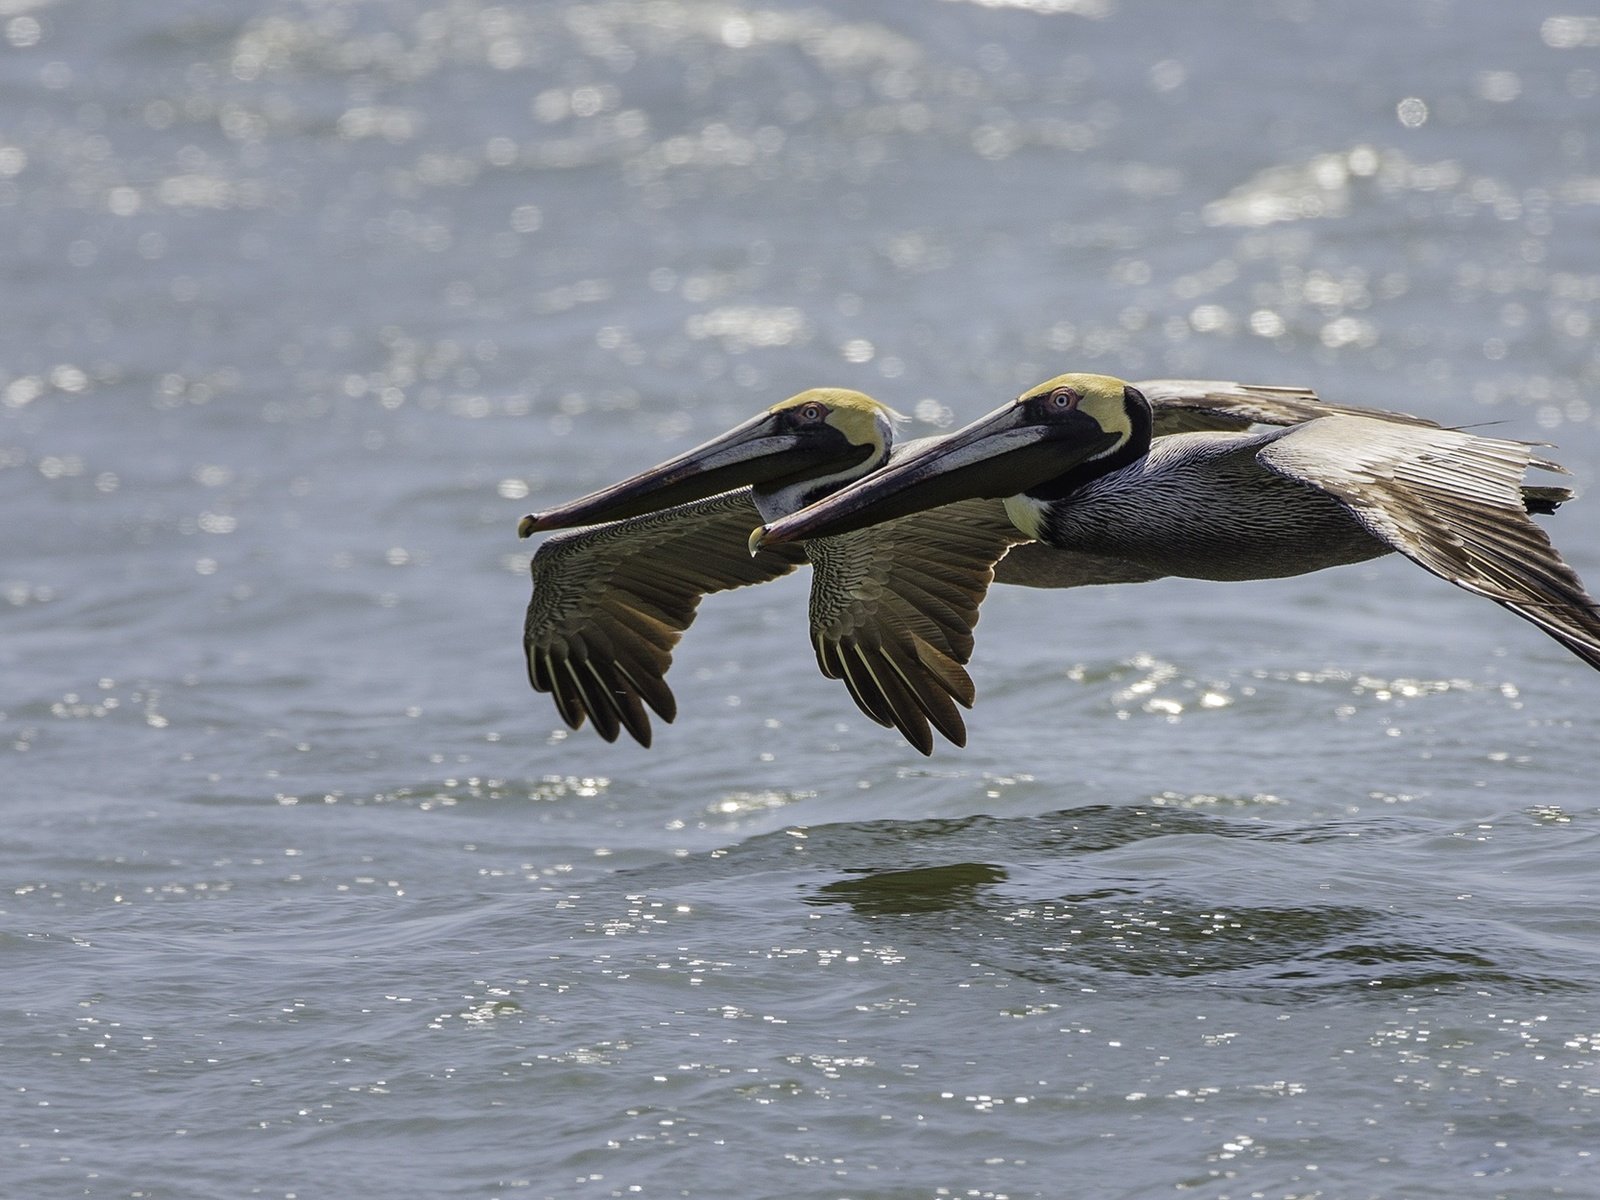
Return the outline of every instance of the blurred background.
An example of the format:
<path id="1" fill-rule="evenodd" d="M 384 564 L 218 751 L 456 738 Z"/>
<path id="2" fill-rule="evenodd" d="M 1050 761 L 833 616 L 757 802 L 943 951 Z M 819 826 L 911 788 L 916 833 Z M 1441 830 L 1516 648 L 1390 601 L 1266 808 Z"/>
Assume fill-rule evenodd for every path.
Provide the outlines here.
<path id="1" fill-rule="evenodd" d="M 1600 15 L 1582 3 L 1068 0 L 476 2 L 472 0 L 0 0 L 0 777 L 5 781 L 0 904 L 0 1188 L 21 1195 L 319 1195 L 361 1184 L 396 1195 L 1056 1196 L 1068 1168 L 1097 1196 L 1547 1195 L 1591 1193 L 1600 1025 L 1592 779 L 1600 680 L 1528 625 L 1397 560 L 1238 587 L 1177 581 L 1077 594 L 995 590 L 979 628 L 970 747 L 924 758 L 863 718 L 811 661 L 803 577 L 708 600 L 670 676 L 683 714 L 647 751 L 567 730 L 525 680 L 519 642 L 529 552 L 516 518 L 630 474 L 810 385 L 860 387 L 908 414 L 911 436 L 955 426 L 1065 369 L 1315 386 L 1324 396 L 1555 443 L 1582 493 L 1600 473 Z M 1600 528 L 1584 498 L 1545 522 L 1578 572 L 1600 581 Z"/>

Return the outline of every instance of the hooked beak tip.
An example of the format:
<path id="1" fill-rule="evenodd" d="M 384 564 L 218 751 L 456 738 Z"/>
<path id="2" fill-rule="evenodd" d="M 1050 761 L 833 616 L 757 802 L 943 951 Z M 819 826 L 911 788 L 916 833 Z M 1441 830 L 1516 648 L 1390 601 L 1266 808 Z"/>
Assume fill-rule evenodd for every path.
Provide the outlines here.
<path id="1" fill-rule="evenodd" d="M 522 517 L 518 525 L 518 536 L 522 539 L 526 539 L 537 530 L 539 521 L 538 514 L 530 513 Z"/>
<path id="2" fill-rule="evenodd" d="M 755 557 L 764 547 L 769 527 L 762 525 L 753 530 L 748 540 L 748 549 L 751 556 Z"/>

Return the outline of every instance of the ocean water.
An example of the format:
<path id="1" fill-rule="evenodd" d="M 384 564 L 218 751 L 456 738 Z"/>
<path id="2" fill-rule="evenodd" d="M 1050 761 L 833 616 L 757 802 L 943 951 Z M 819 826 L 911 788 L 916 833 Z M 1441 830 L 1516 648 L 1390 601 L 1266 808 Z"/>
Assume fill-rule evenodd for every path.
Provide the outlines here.
<path id="1" fill-rule="evenodd" d="M 811 661 L 802 577 L 708 600 L 672 671 L 682 713 L 648 751 L 568 730 L 524 678 L 519 642 L 529 552 L 517 516 L 616 480 L 813 384 L 867 389 L 934 433 L 1065 369 L 1282 383 L 1556 445 L 1581 494 L 1600 478 L 1600 17 L 1588 3 L 1076 0 L 510 3 L 328 0 L 0 1 L 0 1195 L 20 1197 L 1129 1198 L 1555 1197 L 1600 1195 L 1599 678 L 1527 624 L 1396 559 L 1285 581 L 991 594 L 979 629 L 970 746 L 924 757 L 863 718 Z M 1570 563 L 1600 585 L 1600 522 L 1587 496 L 1545 521 Z"/>

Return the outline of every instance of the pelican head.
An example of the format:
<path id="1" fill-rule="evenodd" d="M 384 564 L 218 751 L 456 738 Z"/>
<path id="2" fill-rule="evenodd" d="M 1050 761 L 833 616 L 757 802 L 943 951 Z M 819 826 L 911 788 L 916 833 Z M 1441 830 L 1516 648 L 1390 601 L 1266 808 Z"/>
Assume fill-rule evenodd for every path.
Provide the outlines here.
<path id="1" fill-rule="evenodd" d="M 815 387 L 784 400 L 724 434 L 633 477 L 562 506 L 522 517 L 518 535 L 525 538 L 534 532 L 613 521 L 665 509 L 749 485 L 762 520 L 771 520 L 796 510 L 887 462 L 892 442 L 894 412 L 864 394 L 846 389 Z"/>
<path id="2" fill-rule="evenodd" d="M 1152 423 L 1150 404 L 1138 390 L 1118 378 L 1089 374 L 1063 374 L 1024 392 L 1019 398 L 954 433 L 929 441 L 889 466 L 843 488 L 794 515 L 769 523 L 750 540 L 753 547 L 843 533 L 963 499 L 1029 496 L 1042 500 L 1059 499 L 1090 479 L 1131 461 L 1148 450 Z"/>

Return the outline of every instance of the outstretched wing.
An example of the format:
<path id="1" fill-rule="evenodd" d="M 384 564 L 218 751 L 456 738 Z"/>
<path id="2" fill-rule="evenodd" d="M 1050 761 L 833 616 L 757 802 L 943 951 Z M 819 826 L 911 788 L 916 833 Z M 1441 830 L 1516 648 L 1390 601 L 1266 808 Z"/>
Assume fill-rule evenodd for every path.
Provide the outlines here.
<path id="1" fill-rule="evenodd" d="M 810 612 L 812 638 L 819 666 L 826 676 L 843 680 L 861 711 L 884 726 L 897 728 L 922 754 L 932 753 L 932 727 L 956 745 L 965 745 L 966 733 L 957 705 L 971 707 L 976 692 L 963 666 L 970 658 L 979 605 L 995 575 L 995 565 L 1011 546 L 1028 539 L 1010 523 L 1000 500 L 967 500 L 849 533 L 805 542 L 814 567 Z"/>
<path id="2" fill-rule="evenodd" d="M 1239 384 L 1226 381 L 1190 380 L 1150 380 L 1133 384 L 1153 406 L 1155 436 L 1181 432 L 1243 430 L 1254 424 L 1287 426 L 1335 414 L 1362 416 L 1400 424 L 1435 427 L 1437 423 L 1405 413 L 1336 404 L 1321 400 L 1313 390 L 1305 388 Z"/>
<path id="3" fill-rule="evenodd" d="M 1492 599 L 1537 626 L 1590 665 L 1600 669 L 1600 608 L 1570 566 L 1564 562 L 1543 530 L 1528 517 L 1522 479 L 1529 465 L 1550 466 L 1534 457 L 1528 444 L 1482 437 L 1459 431 L 1335 417 L 1291 429 L 1265 446 L 1256 457 L 1265 468 L 1327 492 L 1346 505 L 1370 532 L 1427 570 L 1468 591 Z"/>
<path id="4" fill-rule="evenodd" d="M 642 745 L 650 746 L 651 730 L 645 704 L 669 724 L 676 715 L 676 701 L 664 680 L 676 643 L 692 622 L 703 595 L 766 581 L 787 574 L 806 561 L 802 546 L 782 545 L 763 549 L 752 558 L 747 548 L 748 532 L 761 521 L 747 488 L 635 518 L 554 535 L 539 548 L 531 563 L 533 590 L 526 616 L 523 641 L 530 683 L 536 691 L 551 693 L 562 719 L 575 730 L 589 717 L 602 738 L 613 742 L 623 727 Z"/>

